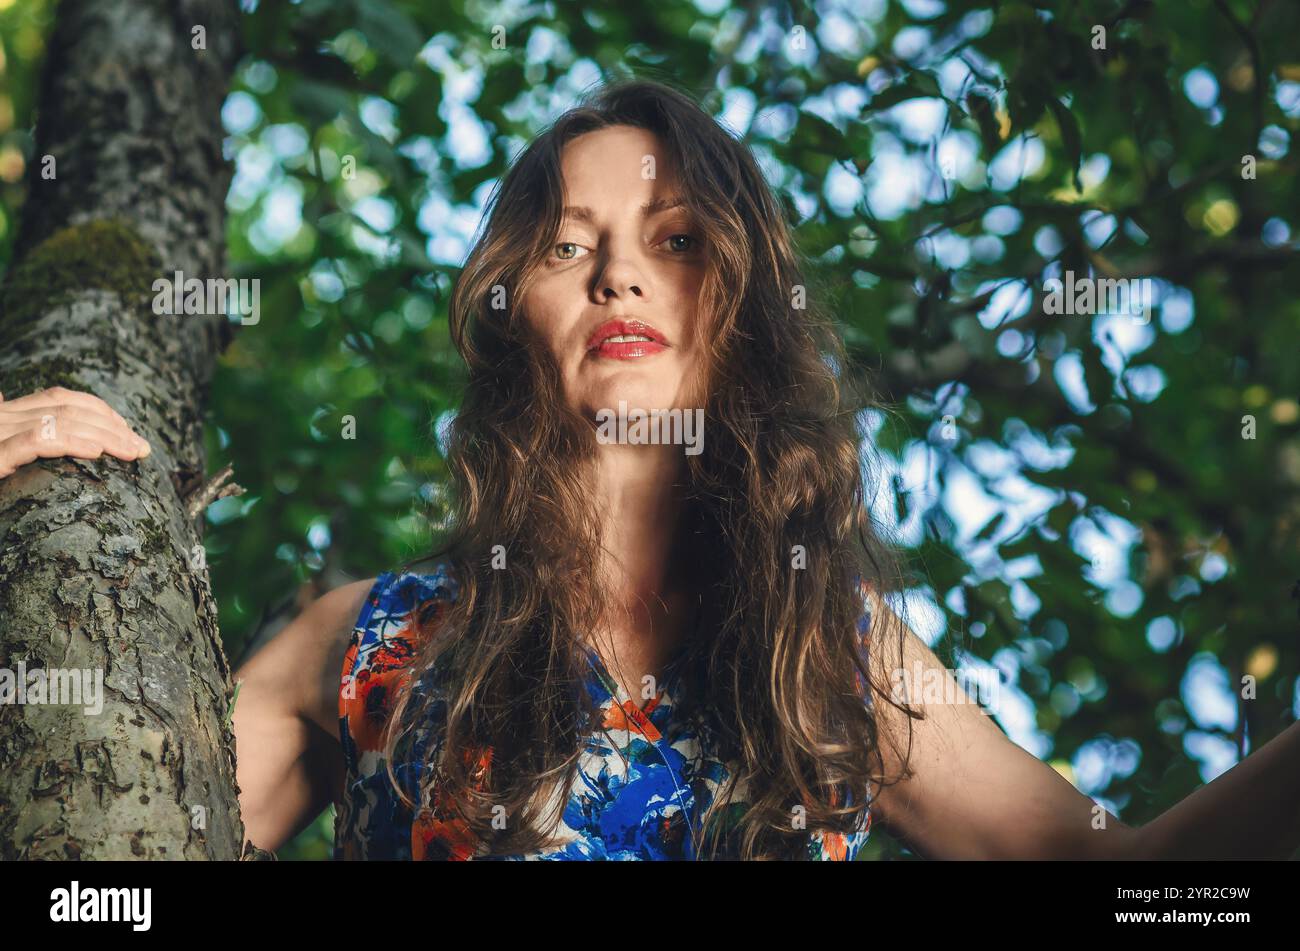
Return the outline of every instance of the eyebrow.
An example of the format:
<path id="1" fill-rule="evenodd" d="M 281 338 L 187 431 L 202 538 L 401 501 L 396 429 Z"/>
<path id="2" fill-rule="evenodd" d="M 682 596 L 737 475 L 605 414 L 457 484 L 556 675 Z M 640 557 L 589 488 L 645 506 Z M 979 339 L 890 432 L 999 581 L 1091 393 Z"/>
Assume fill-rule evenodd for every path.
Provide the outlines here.
<path id="1" fill-rule="evenodd" d="M 679 196 L 667 198 L 657 199 L 644 203 L 641 207 L 642 216 L 647 217 L 665 211 L 685 205 L 685 200 Z M 563 211 L 565 217 L 594 224 L 595 214 L 588 206 L 566 206 Z"/>

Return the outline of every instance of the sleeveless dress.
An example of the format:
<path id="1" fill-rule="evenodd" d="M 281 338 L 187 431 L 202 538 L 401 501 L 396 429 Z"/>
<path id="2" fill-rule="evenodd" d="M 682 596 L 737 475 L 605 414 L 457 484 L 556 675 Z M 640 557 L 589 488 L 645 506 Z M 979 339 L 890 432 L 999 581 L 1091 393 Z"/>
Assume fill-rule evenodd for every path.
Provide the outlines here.
<path id="1" fill-rule="evenodd" d="M 726 782 L 729 768 L 712 756 L 708 727 L 673 716 L 686 689 L 673 664 L 665 671 L 660 692 L 640 709 L 609 674 L 596 651 L 586 648 L 588 671 L 584 686 L 601 712 L 602 730 L 588 735 L 557 831 L 558 845 L 539 852 L 512 856 L 482 855 L 468 832 L 423 807 L 414 815 L 393 789 L 383 757 L 382 738 L 395 694 L 408 679 L 418 645 L 413 624 L 415 607 L 431 601 L 434 621 L 458 593 L 448 565 L 438 564 L 430 573 L 390 572 L 379 576 L 361 610 L 344 658 L 339 695 L 340 739 L 346 768 L 343 797 L 336 814 L 333 857 L 337 860 L 695 860 L 691 831 Z M 872 815 L 868 810 L 853 833 L 809 832 L 806 856 L 812 860 L 854 860 L 869 836 Z M 393 770 L 410 796 L 417 787 L 427 744 L 437 742 L 437 726 L 446 706 L 435 702 L 428 721 L 415 730 L 413 753 Z M 864 657 L 871 635 L 865 583 L 858 581 L 864 608 L 856 629 Z M 743 790 L 738 790 L 728 810 L 733 821 L 746 810 Z M 857 681 L 869 707 L 871 702 L 858 673 Z M 719 850 L 718 858 L 735 858 Z"/>

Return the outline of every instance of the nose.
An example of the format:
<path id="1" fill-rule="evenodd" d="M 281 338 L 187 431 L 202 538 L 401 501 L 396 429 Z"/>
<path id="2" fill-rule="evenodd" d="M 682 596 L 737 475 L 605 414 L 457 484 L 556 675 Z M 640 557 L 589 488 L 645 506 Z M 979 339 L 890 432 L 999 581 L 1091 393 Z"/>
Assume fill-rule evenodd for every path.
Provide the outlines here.
<path id="1" fill-rule="evenodd" d="M 647 276 L 632 259 L 626 256 L 611 256 L 597 275 L 592 287 L 593 292 L 592 297 L 594 303 L 606 304 L 613 298 L 647 301 L 651 299 L 651 289 Z"/>

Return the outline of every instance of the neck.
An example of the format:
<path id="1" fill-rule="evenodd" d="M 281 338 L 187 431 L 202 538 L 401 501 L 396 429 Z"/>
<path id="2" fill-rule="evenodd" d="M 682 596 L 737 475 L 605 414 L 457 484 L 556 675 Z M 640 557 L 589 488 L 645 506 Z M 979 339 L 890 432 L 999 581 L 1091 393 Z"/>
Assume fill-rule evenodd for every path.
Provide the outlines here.
<path id="1" fill-rule="evenodd" d="M 628 678 L 637 681 L 647 673 L 656 675 L 687 633 L 695 605 L 677 556 L 684 508 L 683 492 L 686 466 L 680 446 L 603 446 L 598 456 L 595 483 L 595 504 L 600 515 L 602 540 L 597 577 L 606 595 L 607 607 L 599 641 L 612 670 L 618 666 Z"/>

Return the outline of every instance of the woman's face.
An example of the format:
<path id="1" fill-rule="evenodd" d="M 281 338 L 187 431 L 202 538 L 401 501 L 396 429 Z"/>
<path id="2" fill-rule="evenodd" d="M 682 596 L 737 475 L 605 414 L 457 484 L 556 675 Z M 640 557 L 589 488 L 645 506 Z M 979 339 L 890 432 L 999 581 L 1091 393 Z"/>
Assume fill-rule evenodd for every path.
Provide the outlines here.
<path id="1" fill-rule="evenodd" d="M 529 322 L 549 347 L 561 370 L 567 404 L 591 420 L 602 409 L 617 413 L 622 400 L 629 409 L 692 409 L 703 406 L 703 357 L 697 320 L 699 295 L 707 257 L 699 230 L 680 200 L 676 172 L 656 135 L 643 129 L 619 125 L 584 134 L 567 143 L 562 153 L 565 211 L 557 240 L 524 299 Z"/>

